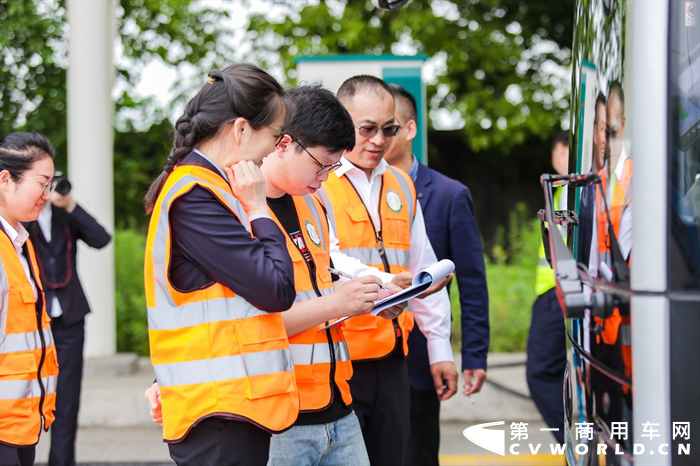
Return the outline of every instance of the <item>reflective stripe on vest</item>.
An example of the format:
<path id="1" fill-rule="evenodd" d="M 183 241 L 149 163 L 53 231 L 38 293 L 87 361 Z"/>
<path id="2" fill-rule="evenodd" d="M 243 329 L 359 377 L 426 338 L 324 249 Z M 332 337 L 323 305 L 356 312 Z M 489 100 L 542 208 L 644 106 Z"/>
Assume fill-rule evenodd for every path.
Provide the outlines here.
<path id="1" fill-rule="evenodd" d="M 250 231 L 250 225 L 242 207 L 232 194 L 229 186 L 218 174 L 199 166 L 178 166 L 169 176 L 156 202 L 150 222 L 145 265 L 145 280 L 152 362 L 160 386 L 163 409 L 163 436 L 167 442 L 179 442 L 198 421 L 211 415 L 246 419 L 268 431 L 279 432 L 293 424 L 297 416 L 299 399 L 294 378 L 294 368 L 281 314 L 266 312 L 257 308 L 219 282 L 193 292 L 178 292 L 169 281 L 170 241 L 169 209 L 175 200 L 196 186 L 206 189 Z"/>
<path id="2" fill-rule="evenodd" d="M 318 363 L 331 363 L 331 356 L 329 346 L 327 342 L 312 344 L 291 344 L 290 346 L 295 364 L 299 365 L 302 364 L 310 365 Z M 332 343 L 336 361 L 350 361 L 349 351 L 345 341 Z"/>
<path id="3" fill-rule="evenodd" d="M 288 350 L 272 350 L 274 351 L 259 352 L 215 358 L 166 364 L 159 364 L 154 367 L 159 386 L 164 387 L 180 385 L 197 384 L 235 379 L 258 375 L 271 374 L 278 372 L 291 371 L 294 367 Z"/>
<path id="4" fill-rule="evenodd" d="M 343 253 L 360 261 L 365 264 L 382 264 L 381 256 L 376 248 L 349 248 L 341 250 Z M 409 251 L 391 248 L 385 248 L 385 254 L 390 265 L 405 266 L 409 263 L 410 255 Z"/>
<path id="5" fill-rule="evenodd" d="M 321 324 L 289 337 L 290 345 L 300 397 L 300 408 L 302 412 L 318 411 L 328 407 L 333 398 L 333 387 L 331 379 L 332 362 L 335 362 L 334 381 L 340 392 L 344 403 L 348 406 L 352 400 L 348 383 L 353 372 L 342 330 L 336 327 L 325 331 L 319 332 L 325 325 Z M 315 268 L 315 284 L 321 296 L 329 296 L 333 290 L 333 283 L 328 270 L 330 259 L 328 251 L 329 239 L 328 224 L 320 203 L 316 198 L 308 195 L 302 197 L 293 196 L 295 208 L 304 242 L 314 262 Z M 272 218 L 285 233 L 287 247 L 293 262 L 296 293 L 295 304 L 319 297 L 310 276 L 310 270 L 304 257 L 285 231 L 275 214 L 271 211 Z M 314 232 L 319 236 L 316 240 L 312 237 Z M 329 335 L 332 341 L 329 345 Z"/>
<path id="6" fill-rule="evenodd" d="M 30 332 L 4 335 L 0 341 L 0 354 L 10 353 L 11 352 L 28 352 L 41 347 L 41 337 L 39 331 L 34 331 Z M 45 344 L 53 344 L 53 337 L 50 328 L 43 328 L 41 333 L 43 333 Z"/>
<path id="7" fill-rule="evenodd" d="M 54 420 L 56 381 L 58 373 L 58 367 L 55 347 L 50 327 L 50 320 L 46 312 L 38 266 L 31 241 L 27 240 L 24 245 L 29 257 L 28 263 L 36 288 L 36 297 L 12 242 L 4 231 L 0 231 L 0 283 L 2 312 L 0 312 L 0 397 L 2 404 L 0 411 L 0 442 L 10 445 L 27 446 L 37 444 L 42 427 L 47 430 Z"/>
<path id="8" fill-rule="evenodd" d="M 301 302 L 316 298 L 318 297 L 315 291 L 296 291 L 296 297 L 294 302 L 295 304 Z M 322 296 L 327 296 L 333 293 L 333 289 L 324 289 L 320 291 Z"/>
<path id="9" fill-rule="evenodd" d="M 375 228 L 380 225 L 373 225 L 370 214 L 347 176 L 339 176 L 333 172 L 318 193 L 328 211 L 329 219 L 338 239 L 340 252 L 357 259 L 366 265 L 385 270 L 379 251 Z M 410 231 L 415 216 L 416 204 L 415 187 L 406 173 L 394 167 L 389 167 L 382 175 L 380 196 L 378 209 L 381 223 L 381 232 L 386 258 L 390 268 L 388 272 L 396 274 L 407 270 L 410 262 Z M 392 321 L 369 315 L 358 316 L 341 323 L 350 352 L 351 357 L 355 361 L 378 359 L 388 356 L 394 349 L 401 335 L 405 355 L 408 351 L 407 338 L 414 324 L 412 312 L 404 312 L 398 319 L 399 328 L 395 328 Z"/>
<path id="10" fill-rule="evenodd" d="M 40 398 L 43 384 L 45 394 L 56 393 L 57 376 L 51 376 L 49 377 L 42 377 L 41 385 L 37 379 L 29 380 L 8 380 L 0 381 L 0 399 L 5 400 L 10 400 L 32 398 Z"/>

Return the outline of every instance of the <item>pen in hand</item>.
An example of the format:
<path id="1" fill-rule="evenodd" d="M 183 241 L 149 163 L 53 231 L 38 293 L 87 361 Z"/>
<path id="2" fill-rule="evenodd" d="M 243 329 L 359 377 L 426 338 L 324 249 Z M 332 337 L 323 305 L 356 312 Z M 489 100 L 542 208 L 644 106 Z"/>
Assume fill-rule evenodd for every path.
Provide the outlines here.
<path id="1" fill-rule="evenodd" d="M 359 278 L 352 275 L 342 271 L 336 269 L 331 267 L 328 267 L 328 271 L 333 274 L 349 279 L 352 279 Z M 383 286 L 380 286 L 380 289 L 387 291 L 392 291 L 387 288 Z"/>

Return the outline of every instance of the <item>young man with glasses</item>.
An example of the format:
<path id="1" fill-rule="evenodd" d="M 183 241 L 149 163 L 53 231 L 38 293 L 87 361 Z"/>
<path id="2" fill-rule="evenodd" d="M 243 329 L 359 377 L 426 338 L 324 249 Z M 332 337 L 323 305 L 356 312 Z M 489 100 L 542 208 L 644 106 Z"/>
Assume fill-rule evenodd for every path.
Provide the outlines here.
<path id="1" fill-rule="evenodd" d="M 390 166 L 382 159 L 393 138 L 401 129 L 395 115 L 394 100 L 391 90 L 385 82 L 373 76 L 356 76 L 345 81 L 338 91 L 338 97 L 352 117 L 355 128 L 356 143 L 353 150 L 345 153 L 341 167 L 331 175 L 319 194 L 328 212 L 331 230 L 331 256 L 337 268 L 354 275 L 374 274 L 385 280 L 407 285 L 413 274 L 438 261 L 427 237 L 420 205 L 416 203 L 415 189 L 409 175 Z M 408 443 L 410 418 L 410 387 L 406 360 L 408 335 L 415 322 L 427 337 L 432 376 L 439 396 L 445 400 L 456 392 L 457 374 L 450 342 L 450 305 L 446 291 L 441 289 L 447 283 L 446 279 L 432 290 L 433 294 L 425 299 L 412 301 L 412 310 L 391 321 L 378 319 L 370 315 L 356 317 L 345 322 L 344 331 L 352 360 L 354 374 L 350 384 L 355 409 L 361 424 L 371 464 L 402 464 Z"/>
<path id="2" fill-rule="evenodd" d="M 266 195 L 273 219 L 287 235 L 286 244 L 294 265 L 294 281 L 297 295 L 293 307 L 282 314 L 289 339 L 300 399 L 300 411 L 298 419 L 290 430 L 272 437 L 268 465 L 304 464 L 335 465 L 339 464 L 368 465 L 369 461 L 358 421 L 354 412 L 348 381 L 352 375 L 352 367 L 341 325 L 320 331 L 331 321 L 337 318 L 369 312 L 376 300 L 383 297 L 379 289 L 380 280 L 372 276 L 361 277 L 342 283 L 333 281 L 328 269 L 331 265 L 328 226 L 325 212 L 317 199 L 311 196 L 339 165 L 343 151 L 352 149 L 355 139 L 352 121 L 346 110 L 331 92 L 320 87 L 305 86 L 289 90 L 287 94 L 295 109 L 294 119 L 285 126 L 274 151 L 266 158 L 261 168 L 266 180 Z M 381 315 L 390 319 L 401 313 L 401 309 L 391 308 Z M 153 388 L 148 390 L 146 396 L 150 403 L 158 402 Z M 158 407 L 152 414 L 155 421 L 159 416 Z"/>

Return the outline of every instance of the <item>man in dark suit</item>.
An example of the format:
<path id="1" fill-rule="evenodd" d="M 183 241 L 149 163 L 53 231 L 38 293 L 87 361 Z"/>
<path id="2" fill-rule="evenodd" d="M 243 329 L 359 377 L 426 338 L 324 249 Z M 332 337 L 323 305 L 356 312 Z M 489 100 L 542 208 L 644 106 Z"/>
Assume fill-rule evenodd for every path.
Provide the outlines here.
<path id="1" fill-rule="evenodd" d="M 90 309 L 76 270 L 77 241 L 81 240 L 89 246 L 98 249 L 105 247 L 112 238 L 94 218 L 78 205 L 69 192 L 64 195 L 54 192 L 50 203 L 46 203 L 37 221 L 25 224 L 35 248 L 40 269 L 41 280 L 45 291 L 47 312 L 52 318 L 51 325 L 56 347 L 60 374 L 57 383 L 56 420 L 51 428 L 51 444 L 49 465 L 75 465 L 75 445 L 83 366 L 83 349 L 85 337 L 85 317 Z"/>
<path id="2" fill-rule="evenodd" d="M 393 138 L 392 144 L 385 157 L 389 163 L 405 170 L 415 182 L 416 192 L 424 214 L 427 233 L 438 260 L 447 258 L 455 263 L 461 308 L 462 338 L 462 367 L 465 379 L 463 393 L 466 397 L 479 392 L 486 378 L 486 362 L 489 343 L 488 294 L 480 235 L 474 218 L 471 194 L 466 186 L 423 165 L 413 156 L 411 146 L 417 131 L 417 111 L 414 97 L 400 86 L 391 85 L 396 104 L 396 117 L 402 125 L 400 133 Z M 413 331 L 408 338 L 409 352 L 408 356 L 411 382 L 411 432 L 406 464 L 425 465 L 438 465 L 439 435 L 439 413 L 440 405 L 429 369 L 426 337 L 419 331 Z"/>

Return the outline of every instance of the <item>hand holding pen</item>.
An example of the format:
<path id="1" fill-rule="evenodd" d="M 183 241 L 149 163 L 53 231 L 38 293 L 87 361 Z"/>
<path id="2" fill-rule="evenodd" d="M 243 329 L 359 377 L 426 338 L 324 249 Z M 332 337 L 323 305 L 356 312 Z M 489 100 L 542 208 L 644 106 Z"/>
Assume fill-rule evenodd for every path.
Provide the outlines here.
<path id="1" fill-rule="evenodd" d="M 328 267 L 328 271 L 331 273 L 351 280 L 357 278 L 359 277 L 357 277 L 347 273 L 331 267 Z M 391 290 L 382 285 L 380 285 L 380 290 L 391 291 Z"/>

